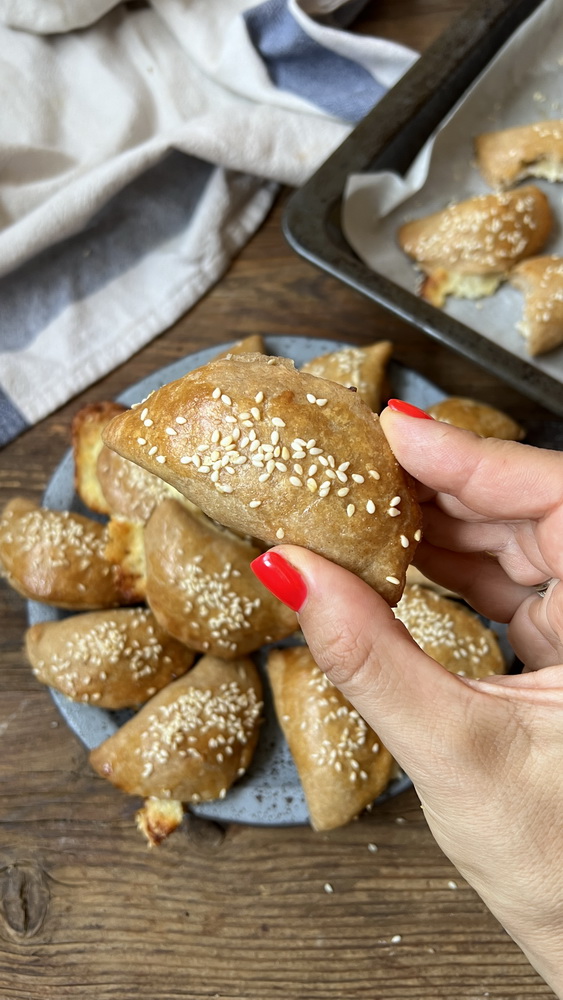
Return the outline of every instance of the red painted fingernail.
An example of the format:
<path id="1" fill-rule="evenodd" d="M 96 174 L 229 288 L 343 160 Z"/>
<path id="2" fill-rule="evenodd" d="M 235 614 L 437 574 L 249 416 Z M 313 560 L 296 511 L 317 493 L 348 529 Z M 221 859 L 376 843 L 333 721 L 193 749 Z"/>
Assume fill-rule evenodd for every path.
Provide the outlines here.
<path id="1" fill-rule="evenodd" d="M 300 573 L 277 552 L 268 551 L 251 562 L 250 567 L 262 584 L 276 597 L 297 613 L 304 604 L 307 594 L 307 590 L 304 580 Z"/>
<path id="2" fill-rule="evenodd" d="M 389 399 L 387 405 L 393 410 L 408 416 L 425 419 L 433 420 L 434 418 L 423 410 L 407 402 L 397 399 Z"/>

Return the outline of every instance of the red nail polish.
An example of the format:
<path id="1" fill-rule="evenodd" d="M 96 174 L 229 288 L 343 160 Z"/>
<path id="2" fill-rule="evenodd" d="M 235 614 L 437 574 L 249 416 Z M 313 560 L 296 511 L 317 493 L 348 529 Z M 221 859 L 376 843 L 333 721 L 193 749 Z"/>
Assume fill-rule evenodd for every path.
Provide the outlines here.
<path id="1" fill-rule="evenodd" d="M 276 597 L 297 613 L 304 604 L 307 594 L 306 585 L 300 573 L 277 552 L 273 551 L 268 551 L 251 562 L 250 567 L 262 584 Z"/>
<path id="2" fill-rule="evenodd" d="M 390 409 L 401 413 L 408 416 L 425 419 L 433 420 L 434 418 L 423 410 L 407 402 L 397 399 L 389 399 L 387 403 Z"/>

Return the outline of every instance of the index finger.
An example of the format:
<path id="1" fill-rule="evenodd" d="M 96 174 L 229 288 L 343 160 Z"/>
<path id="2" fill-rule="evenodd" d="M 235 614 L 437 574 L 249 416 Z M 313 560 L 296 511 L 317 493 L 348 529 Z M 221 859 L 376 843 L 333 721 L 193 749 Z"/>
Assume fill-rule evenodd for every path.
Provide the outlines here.
<path id="1" fill-rule="evenodd" d="M 563 502 L 563 457 L 561 453 L 510 441 L 478 437 L 470 432 L 436 420 L 421 420 L 387 408 L 381 414 L 382 428 L 399 463 L 427 489 L 418 490 L 422 500 L 439 491 L 454 496 L 472 510 L 489 518 L 514 519 L 538 519 Z"/>

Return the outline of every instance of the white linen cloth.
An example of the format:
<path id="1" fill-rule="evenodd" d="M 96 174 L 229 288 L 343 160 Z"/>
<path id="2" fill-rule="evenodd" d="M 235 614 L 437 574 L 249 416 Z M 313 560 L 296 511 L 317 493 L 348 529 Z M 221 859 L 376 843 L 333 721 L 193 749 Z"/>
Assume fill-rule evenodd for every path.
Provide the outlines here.
<path id="1" fill-rule="evenodd" d="M 392 42 L 349 33 L 345 27 L 363 4 L 338 0 L 167 0 L 125 3 L 108 0 L 0 0 L 0 445 L 5 443 L 124 361 L 188 310 L 225 271 L 231 259 L 261 224 L 281 183 L 300 186 L 415 60 L 417 54 Z"/>

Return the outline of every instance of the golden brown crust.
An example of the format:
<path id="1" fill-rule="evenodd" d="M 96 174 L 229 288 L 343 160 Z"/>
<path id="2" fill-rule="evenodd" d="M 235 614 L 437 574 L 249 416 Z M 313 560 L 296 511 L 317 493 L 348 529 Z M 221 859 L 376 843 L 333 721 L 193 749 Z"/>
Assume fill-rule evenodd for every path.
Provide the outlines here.
<path id="1" fill-rule="evenodd" d="M 507 667 L 495 633 L 484 625 L 478 617 L 464 605 L 441 595 L 427 587 L 408 585 L 400 602 L 394 610 L 395 616 L 401 620 L 419 646 L 430 656 L 451 672 L 464 676 L 475 678 L 504 673 Z"/>
<path id="2" fill-rule="evenodd" d="M 251 660 L 243 658 L 229 662 L 205 655 L 185 677 L 171 683 L 156 695 L 114 734 L 91 752 L 90 761 L 95 771 L 129 794 L 194 803 L 223 797 L 234 782 L 249 766 L 257 743 L 262 707 L 262 689 L 258 672 Z"/>
<path id="3" fill-rule="evenodd" d="M 505 440 L 520 441 L 524 436 L 525 432 L 519 424 L 504 412 L 487 404 L 480 403 L 470 398 L 460 397 L 448 397 L 427 408 L 426 412 L 436 419 L 473 432 L 482 437 L 493 437 Z"/>
<path id="4" fill-rule="evenodd" d="M 195 654 L 164 631 L 149 610 L 142 608 L 124 608 L 79 614 L 57 621 L 37 623 L 26 631 L 26 653 L 37 679 L 61 692 L 73 701 L 85 702 L 113 710 L 136 706 L 145 702 L 170 682 L 186 673 L 194 662 Z"/>
<path id="5" fill-rule="evenodd" d="M 319 669 L 306 645 L 270 651 L 268 658 L 268 675 L 274 698 L 276 713 L 296 765 L 308 806 L 312 826 L 317 830 L 327 830 L 345 825 L 369 805 L 385 790 L 394 772 L 394 761 L 389 752 L 348 701 Z"/>
<path id="6" fill-rule="evenodd" d="M 295 631 L 298 626 L 296 614 L 283 605 L 260 584 L 250 568 L 250 563 L 262 551 L 232 534 L 194 517 L 174 500 L 165 500 L 158 506 L 145 529 L 145 547 L 147 563 L 147 600 L 162 626 L 171 634 L 194 649 L 230 660 L 256 650 L 266 642 L 278 641 Z"/>
<path id="7" fill-rule="evenodd" d="M 107 543 L 104 551 L 106 559 L 114 565 L 114 573 L 119 590 L 128 603 L 140 603 L 146 601 L 146 565 L 144 543 L 144 525 L 136 521 L 129 521 L 116 517 L 111 517 L 107 524 Z"/>
<path id="8" fill-rule="evenodd" d="M 478 167 L 486 180 L 493 188 L 503 188 L 508 187 L 528 177 L 544 178 L 550 181 L 563 181 L 563 120 L 548 120 L 507 129 L 487 132 L 477 136 L 475 140 L 475 149 Z"/>
<path id="9" fill-rule="evenodd" d="M 198 513 L 203 516 L 185 497 L 159 477 L 147 471 L 135 463 L 123 458 L 104 445 L 99 455 L 97 465 L 97 476 L 110 513 L 118 517 L 134 522 L 146 523 L 160 500 L 171 497 L 183 503 L 194 513 Z"/>
<path id="10" fill-rule="evenodd" d="M 350 569 L 374 587 L 391 605 L 400 598 L 406 569 L 415 551 L 422 520 L 410 478 L 401 470 L 383 434 L 378 418 L 356 394 L 335 383 L 296 371 L 291 361 L 259 355 L 241 355 L 209 364 L 158 390 L 141 404 L 113 420 L 104 432 L 107 445 L 164 478 L 215 520 L 243 534 L 259 538 L 267 545 L 283 542 L 303 545 Z"/>
<path id="11" fill-rule="evenodd" d="M 147 840 L 149 848 L 158 846 L 180 826 L 183 820 L 184 812 L 182 803 L 176 800 L 166 800 L 154 798 L 150 798 L 145 801 L 144 805 L 136 814 L 137 827 Z"/>
<path id="12" fill-rule="evenodd" d="M 516 326 L 525 338 L 527 349 L 530 355 L 535 356 L 554 349 L 563 343 L 563 257 L 552 255 L 532 258 L 522 262 L 515 267 L 510 276 L 511 284 L 525 295 L 522 321 Z"/>
<path id="13" fill-rule="evenodd" d="M 257 334 L 253 334 L 238 341 L 226 350 L 222 351 L 215 356 L 212 360 L 217 360 L 222 359 L 234 354 L 257 353 L 264 354 L 265 350 L 263 338 Z"/>
<path id="14" fill-rule="evenodd" d="M 553 225 L 552 212 L 547 198 L 534 184 L 513 191 L 477 196 L 452 205 L 443 210 L 407 223 L 400 228 L 398 238 L 401 247 L 427 276 L 420 293 L 436 306 L 442 306 L 447 295 L 474 298 L 492 294 L 517 262 L 539 252 L 545 244 Z"/>
<path id="15" fill-rule="evenodd" d="M 314 358 L 302 365 L 301 371 L 337 382 L 347 388 L 355 387 L 359 395 L 370 409 L 378 413 L 380 409 L 387 365 L 392 353 L 393 345 L 390 341 L 380 341 L 366 347 L 348 347 Z"/>
<path id="16" fill-rule="evenodd" d="M 107 527 L 96 521 L 71 512 L 48 510 L 22 498 L 14 498 L 5 508 L 0 518 L 0 567 L 9 584 L 26 598 L 68 609 L 83 610 L 113 607 L 131 603 L 131 599 L 120 590 L 116 568 L 105 558 L 105 549 L 108 540 Z"/>
<path id="17" fill-rule="evenodd" d="M 74 479 L 75 489 L 79 497 L 88 508 L 100 514 L 109 514 L 111 510 L 98 477 L 97 470 L 98 457 L 103 448 L 102 430 L 113 417 L 125 410 L 124 406 L 115 402 L 104 401 L 89 404 L 81 408 L 75 415 L 72 421 L 71 429 L 74 464 Z"/>

